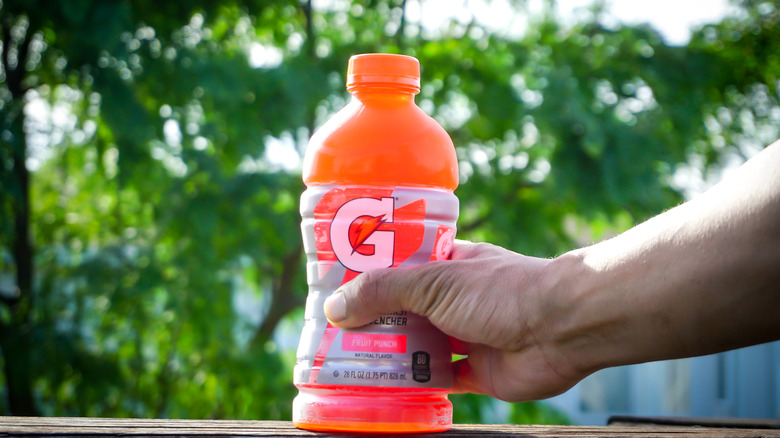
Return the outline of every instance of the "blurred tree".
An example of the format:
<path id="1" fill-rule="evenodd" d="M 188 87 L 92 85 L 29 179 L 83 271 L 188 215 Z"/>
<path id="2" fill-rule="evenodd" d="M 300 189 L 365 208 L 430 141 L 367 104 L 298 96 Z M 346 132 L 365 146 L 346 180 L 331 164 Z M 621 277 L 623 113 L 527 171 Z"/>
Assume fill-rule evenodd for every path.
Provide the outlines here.
<path id="1" fill-rule="evenodd" d="M 17 414 L 249 418 L 289 418 L 293 390 L 290 378 L 294 352 L 280 350 L 273 335 L 288 314 L 299 318 L 306 291 L 296 203 L 303 186 L 295 162 L 312 130 L 345 103 L 344 72 L 349 55 L 373 50 L 417 55 L 423 67 L 423 90 L 417 101 L 453 135 L 462 166 L 460 237 L 497 243 L 524 253 L 549 256 L 624 229 L 681 201 L 685 174 L 715 171 L 732 157 L 745 156 L 776 138 L 779 124 L 780 13 L 771 2 L 739 1 L 740 15 L 697 31 L 688 47 L 668 47 L 649 27 L 604 28 L 596 6 L 591 20 L 567 28 L 558 24 L 551 9 L 520 36 L 505 35 L 476 20 L 456 21 L 435 32 L 406 16 L 413 3 L 395 0 L 336 2 L 315 10 L 310 1 L 214 0 L 208 1 L 4 0 L 0 5 L 2 40 L 0 107 L 0 342 L 2 372 L 0 411 Z M 455 395 L 457 421 L 487 421 L 490 404 L 483 397 Z M 515 405 L 509 418 L 519 421 L 560 421 L 536 405 Z M 280 150 L 292 158 L 291 167 L 276 158 Z M 514 2 L 517 13 L 528 13 L 523 2 Z"/>
<path id="2" fill-rule="evenodd" d="M 247 416 L 254 411 L 281 418 L 290 408 L 265 395 L 289 392 L 279 356 L 265 347 L 279 318 L 303 302 L 300 250 L 294 192 L 300 191 L 299 177 L 272 171 L 242 171 L 239 165 L 263 152 L 263 138 L 311 124 L 314 102 L 328 90 L 310 87 L 322 81 L 316 70 L 252 69 L 244 52 L 257 31 L 245 11 L 287 15 L 285 22 L 302 30 L 306 19 L 295 2 L 181 2 L 169 3 L 86 1 L 78 3 L 42 2 L 6 2 L 3 6 L 5 97 L 3 104 L 3 209 L 15 219 L 4 223 L 3 248 L 11 248 L 3 268 L 16 274 L 12 289 L 4 292 L 2 342 L 9 413 L 38 414 Z M 245 327 L 237 323 L 235 290 L 241 287 L 244 294 L 269 293 L 271 306 L 250 340 Z M 48 111 L 48 126 L 38 127 L 29 107 Z M 30 188 L 30 170 L 40 176 Z M 236 284 L 248 276 L 258 283 Z M 37 251 L 33 259 L 33 234 Z"/>

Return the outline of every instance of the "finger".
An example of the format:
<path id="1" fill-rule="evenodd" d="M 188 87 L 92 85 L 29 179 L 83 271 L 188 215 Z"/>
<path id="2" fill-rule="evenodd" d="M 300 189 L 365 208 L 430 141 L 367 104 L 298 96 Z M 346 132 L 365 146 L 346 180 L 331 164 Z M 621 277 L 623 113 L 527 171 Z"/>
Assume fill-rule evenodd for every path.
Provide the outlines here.
<path id="1" fill-rule="evenodd" d="M 475 244 L 470 241 L 455 239 L 453 243 L 453 246 L 450 257 L 450 260 L 460 260 L 468 258 L 471 251 Z"/>
<path id="2" fill-rule="evenodd" d="M 405 295 L 409 293 L 413 286 L 408 268 L 395 268 L 391 269 L 378 269 L 363 273 L 351 281 L 343 285 L 324 301 L 325 314 L 330 323 L 336 326 L 346 328 L 359 327 L 377 319 L 381 314 L 403 310 L 413 310 L 404 308 Z"/>
<path id="3" fill-rule="evenodd" d="M 464 260 L 494 256 L 498 254 L 504 254 L 511 253 L 504 249 L 488 243 L 480 242 L 474 242 L 456 239 L 453 244 L 453 247 L 450 258 L 452 260 Z"/>
<path id="4" fill-rule="evenodd" d="M 459 272 L 454 261 L 442 261 L 426 263 L 412 267 L 371 270 L 363 273 L 351 281 L 343 285 L 324 302 L 325 315 L 333 325 L 346 328 L 358 327 L 369 323 L 384 313 L 406 310 L 428 317 L 433 310 L 437 310 L 439 304 L 444 301 L 442 297 L 456 292 L 451 288 L 459 283 L 452 281 L 453 276 Z M 480 254 L 493 248 L 491 245 L 456 240 L 453 249 L 453 260 L 462 260 L 476 257 Z M 442 278 L 449 279 L 442 283 Z M 443 283 L 449 286 L 442 287 Z"/>
<path id="5" fill-rule="evenodd" d="M 472 368 L 467 357 L 466 359 L 461 359 L 453 363 L 454 379 L 452 393 L 472 393 L 483 394 L 485 393 L 481 386 L 476 379 Z"/>

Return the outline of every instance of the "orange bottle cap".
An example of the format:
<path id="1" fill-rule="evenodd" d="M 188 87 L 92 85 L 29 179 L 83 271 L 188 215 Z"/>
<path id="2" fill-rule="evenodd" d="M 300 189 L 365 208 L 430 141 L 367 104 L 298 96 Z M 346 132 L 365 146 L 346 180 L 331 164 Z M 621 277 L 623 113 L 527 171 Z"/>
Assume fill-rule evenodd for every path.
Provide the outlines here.
<path id="1" fill-rule="evenodd" d="M 374 53 L 351 56 L 349 61 L 347 75 L 347 90 L 351 92 L 355 88 L 359 86 L 401 86 L 405 88 L 411 88 L 416 93 L 420 91 L 420 65 L 418 60 L 414 57 L 403 55 Z"/>

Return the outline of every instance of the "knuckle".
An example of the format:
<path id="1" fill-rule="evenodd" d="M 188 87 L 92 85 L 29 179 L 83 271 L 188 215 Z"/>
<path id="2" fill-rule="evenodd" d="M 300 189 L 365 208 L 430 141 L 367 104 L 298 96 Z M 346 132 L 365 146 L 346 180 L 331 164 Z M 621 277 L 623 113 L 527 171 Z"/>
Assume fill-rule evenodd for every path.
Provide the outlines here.
<path id="1" fill-rule="evenodd" d="M 383 281 L 381 273 L 379 270 L 370 270 L 363 273 L 354 279 L 357 293 L 355 298 L 357 299 L 361 307 L 375 308 L 377 303 L 383 298 L 381 293 L 382 289 L 381 285 Z"/>
<path id="2" fill-rule="evenodd" d="M 455 285 L 454 276 L 448 272 L 448 267 L 452 263 L 439 263 L 430 265 L 420 272 L 421 274 L 415 283 L 410 288 L 410 306 L 414 312 L 427 317 L 433 316 L 437 313 L 441 313 L 447 310 L 442 308 L 443 304 L 447 302 L 447 297 L 452 295 L 451 290 Z"/>
<path id="3" fill-rule="evenodd" d="M 458 259 L 468 259 L 479 258 L 488 256 L 492 255 L 495 251 L 497 247 L 491 244 L 482 242 L 478 242 L 465 245 L 459 247 Z"/>

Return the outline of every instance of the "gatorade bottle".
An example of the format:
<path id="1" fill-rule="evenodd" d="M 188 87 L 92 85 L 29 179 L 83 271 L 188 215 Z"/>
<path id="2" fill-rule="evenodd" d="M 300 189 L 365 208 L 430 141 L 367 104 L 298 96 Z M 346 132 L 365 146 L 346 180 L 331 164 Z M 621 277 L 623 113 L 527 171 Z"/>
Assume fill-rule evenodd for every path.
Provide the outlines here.
<path id="1" fill-rule="evenodd" d="M 420 68 L 417 59 L 405 55 L 365 54 L 350 58 L 347 77 L 347 88 L 353 100 L 313 135 L 304 157 L 303 178 L 308 188 L 301 197 L 302 229 L 307 262 L 309 292 L 305 312 L 305 322 L 297 354 L 294 382 L 300 393 L 293 402 L 293 423 L 298 427 L 312 430 L 402 433 L 444 431 L 452 426 L 452 405 L 446 396 L 452 385 L 451 353 L 447 336 L 436 329 L 427 319 L 408 312 L 389 313 L 358 329 L 340 329 L 329 324 L 323 312 L 323 301 L 341 285 L 370 269 L 409 266 L 450 257 L 459 205 L 453 192 L 458 183 L 457 158 L 448 134 L 413 102 L 420 89 Z"/>

